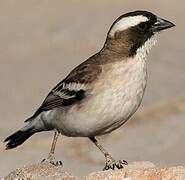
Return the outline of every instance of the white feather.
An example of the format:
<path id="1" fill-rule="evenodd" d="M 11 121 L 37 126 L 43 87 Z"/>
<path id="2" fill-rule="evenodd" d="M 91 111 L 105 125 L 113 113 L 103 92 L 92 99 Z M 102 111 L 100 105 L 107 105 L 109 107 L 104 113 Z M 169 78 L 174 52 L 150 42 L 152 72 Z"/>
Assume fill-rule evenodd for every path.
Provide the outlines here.
<path id="1" fill-rule="evenodd" d="M 61 87 L 62 85 L 61 91 L 56 89 L 52 90 L 53 93 L 61 97 L 62 98 L 67 99 L 75 97 L 75 95 L 68 95 L 62 90 L 77 91 L 82 90 L 86 90 L 86 87 L 87 85 L 79 83 L 78 83 L 72 82 L 74 83 L 62 83 Z"/>
<path id="2" fill-rule="evenodd" d="M 63 99 L 69 99 L 75 97 L 75 95 L 67 95 L 66 93 L 62 91 L 63 92 L 59 91 L 53 91 L 53 93 Z"/>
<path id="3" fill-rule="evenodd" d="M 140 15 L 136 16 L 124 17 L 114 24 L 112 28 L 111 29 L 109 34 L 112 36 L 114 36 L 115 32 L 120 31 L 122 31 L 134 26 L 135 26 L 141 23 L 141 22 L 145 22 L 148 21 L 148 18 L 144 16 Z"/>
<path id="4" fill-rule="evenodd" d="M 63 89 L 67 89 L 71 91 L 75 90 L 73 91 L 85 90 L 86 89 L 86 85 L 84 84 L 72 82 L 73 83 L 67 83 L 69 84 L 63 83 Z"/>
<path id="5" fill-rule="evenodd" d="M 157 40 L 157 34 L 154 35 L 145 42 L 144 45 L 143 45 L 139 48 L 137 50 L 136 54 L 136 58 L 145 60 L 152 47 L 156 44 Z"/>

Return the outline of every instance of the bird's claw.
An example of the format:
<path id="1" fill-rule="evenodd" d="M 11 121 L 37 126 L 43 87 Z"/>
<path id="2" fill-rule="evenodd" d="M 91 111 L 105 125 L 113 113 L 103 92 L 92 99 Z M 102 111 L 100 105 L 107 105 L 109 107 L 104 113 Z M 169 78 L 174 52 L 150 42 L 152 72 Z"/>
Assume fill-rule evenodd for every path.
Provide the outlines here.
<path id="1" fill-rule="evenodd" d="M 128 165 L 127 161 L 123 160 L 116 161 L 110 156 L 106 156 L 106 164 L 104 168 L 102 169 L 105 170 L 109 170 L 110 169 L 115 170 L 115 168 L 120 169 L 124 168 L 125 165 Z"/>
<path id="2" fill-rule="evenodd" d="M 47 162 L 55 166 L 62 166 L 63 165 L 62 161 L 55 161 L 55 160 L 54 156 L 50 156 L 49 154 L 48 158 L 43 159 L 41 162 L 41 163 L 46 162 Z"/>

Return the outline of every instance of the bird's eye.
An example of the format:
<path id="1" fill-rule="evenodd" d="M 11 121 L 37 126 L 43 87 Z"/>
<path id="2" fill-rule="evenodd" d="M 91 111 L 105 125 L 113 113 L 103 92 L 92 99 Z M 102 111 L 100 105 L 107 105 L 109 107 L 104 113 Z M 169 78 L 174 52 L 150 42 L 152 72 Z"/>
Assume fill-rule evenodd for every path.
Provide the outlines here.
<path id="1" fill-rule="evenodd" d="M 140 23 L 138 27 L 139 27 L 139 29 L 143 31 L 147 29 L 147 24 L 145 23 Z"/>

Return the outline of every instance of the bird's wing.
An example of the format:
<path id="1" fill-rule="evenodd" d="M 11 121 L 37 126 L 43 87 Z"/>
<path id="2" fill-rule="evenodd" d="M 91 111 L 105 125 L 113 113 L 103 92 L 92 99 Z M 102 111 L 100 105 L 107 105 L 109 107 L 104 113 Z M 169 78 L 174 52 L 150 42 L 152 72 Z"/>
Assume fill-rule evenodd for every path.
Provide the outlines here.
<path id="1" fill-rule="evenodd" d="M 92 64 L 85 62 L 87 63 L 83 63 L 75 68 L 68 76 L 55 87 L 52 90 L 45 99 L 43 103 L 42 104 L 31 118 L 25 121 L 28 121 L 32 119 L 42 112 L 50 110 L 54 108 L 60 107 L 64 107 L 72 105 L 80 101 L 86 97 L 87 95 L 87 91 L 91 89 L 92 85 L 92 84 L 98 77 L 98 76 L 101 72 L 101 66 L 100 66 L 96 64 Z"/>

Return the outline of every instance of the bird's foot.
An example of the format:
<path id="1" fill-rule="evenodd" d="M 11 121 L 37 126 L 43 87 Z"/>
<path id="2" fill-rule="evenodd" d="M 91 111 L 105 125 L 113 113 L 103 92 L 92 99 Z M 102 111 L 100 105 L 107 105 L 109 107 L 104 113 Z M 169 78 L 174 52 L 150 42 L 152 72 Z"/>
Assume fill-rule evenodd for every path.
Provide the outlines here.
<path id="1" fill-rule="evenodd" d="M 105 170 L 109 170 L 110 169 L 115 170 L 115 168 L 120 169 L 124 168 L 125 165 L 128 165 L 127 161 L 123 160 L 121 160 L 117 161 L 113 159 L 110 155 L 107 155 L 106 158 L 106 163 L 104 168 L 102 169 Z"/>
<path id="2" fill-rule="evenodd" d="M 63 165 L 62 161 L 56 161 L 54 155 L 55 154 L 49 154 L 48 157 L 42 160 L 41 163 L 46 162 L 47 162 L 55 166 L 62 166 Z"/>

